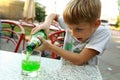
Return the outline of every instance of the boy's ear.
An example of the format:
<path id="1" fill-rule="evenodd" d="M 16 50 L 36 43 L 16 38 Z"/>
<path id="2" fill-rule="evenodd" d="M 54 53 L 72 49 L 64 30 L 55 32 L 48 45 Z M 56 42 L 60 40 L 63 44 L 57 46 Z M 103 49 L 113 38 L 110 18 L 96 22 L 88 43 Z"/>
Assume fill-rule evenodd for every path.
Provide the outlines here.
<path id="1" fill-rule="evenodd" d="M 94 24 L 94 25 L 97 29 L 100 25 L 101 23 L 101 20 L 99 19 L 97 19 Z"/>

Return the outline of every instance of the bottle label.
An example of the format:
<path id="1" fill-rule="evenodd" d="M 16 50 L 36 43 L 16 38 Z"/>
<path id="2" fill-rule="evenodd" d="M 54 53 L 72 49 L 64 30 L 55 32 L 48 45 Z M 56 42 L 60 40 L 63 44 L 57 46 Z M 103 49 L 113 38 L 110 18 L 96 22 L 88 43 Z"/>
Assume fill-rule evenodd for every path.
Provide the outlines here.
<path id="1" fill-rule="evenodd" d="M 41 41 L 37 38 L 33 36 L 30 43 L 34 43 L 36 46 L 37 47 L 41 45 Z"/>
<path id="2" fill-rule="evenodd" d="M 31 51 L 35 48 L 39 47 L 41 45 L 41 41 L 36 37 L 40 36 L 45 39 L 47 39 L 47 35 L 45 34 L 44 30 L 41 30 L 39 31 L 35 34 L 33 35 L 28 46 L 26 47 L 32 50 Z"/>

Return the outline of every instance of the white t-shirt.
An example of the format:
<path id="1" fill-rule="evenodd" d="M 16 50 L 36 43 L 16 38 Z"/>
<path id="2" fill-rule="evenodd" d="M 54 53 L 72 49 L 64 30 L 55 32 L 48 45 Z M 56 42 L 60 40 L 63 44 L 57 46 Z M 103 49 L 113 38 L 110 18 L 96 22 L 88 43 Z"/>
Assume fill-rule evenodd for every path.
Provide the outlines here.
<path id="1" fill-rule="evenodd" d="M 66 46 L 67 45 L 72 42 L 73 43 L 72 46 L 71 50 L 68 50 L 79 54 L 82 50 L 84 48 L 88 48 L 93 49 L 99 52 L 99 55 L 97 55 L 91 59 L 88 63 L 89 64 L 97 65 L 98 63 L 98 57 L 101 56 L 101 55 L 104 51 L 107 46 L 108 43 L 110 38 L 111 34 L 109 29 L 103 26 L 99 26 L 98 28 L 92 35 L 89 39 L 84 42 L 83 43 L 79 41 L 74 37 L 72 37 L 68 30 L 68 28 L 64 21 L 62 16 L 61 15 L 58 19 L 58 21 L 61 27 L 62 28 L 66 30 L 66 33 L 64 43 L 64 47 L 63 47 L 65 50 Z M 72 64 L 72 63 L 64 59 L 62 59 L 63 64 Z"/>

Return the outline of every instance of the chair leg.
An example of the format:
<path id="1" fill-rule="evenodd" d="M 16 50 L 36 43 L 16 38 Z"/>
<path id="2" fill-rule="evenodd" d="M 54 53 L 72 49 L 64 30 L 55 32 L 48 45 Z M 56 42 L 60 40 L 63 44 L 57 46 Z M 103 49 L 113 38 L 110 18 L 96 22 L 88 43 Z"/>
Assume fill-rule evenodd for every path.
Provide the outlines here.
<path id="1" fill-rule="evenodd" d="M 14 52 L 17 52 L 21 42 L 24 37 L 24 34 L 22 34 L 21 33 L 20 38 L 16 47 Z"/>

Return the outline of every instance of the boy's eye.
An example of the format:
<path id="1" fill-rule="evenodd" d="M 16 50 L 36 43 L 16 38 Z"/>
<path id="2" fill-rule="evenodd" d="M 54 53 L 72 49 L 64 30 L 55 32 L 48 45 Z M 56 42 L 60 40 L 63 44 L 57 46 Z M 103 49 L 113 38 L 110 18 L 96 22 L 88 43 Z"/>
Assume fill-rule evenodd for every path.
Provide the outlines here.
<path id="1" fill-rule="evenodd" d="M 74 29 L 79 32 L 83 30 L 83 29 L 78 28 Z"/>

